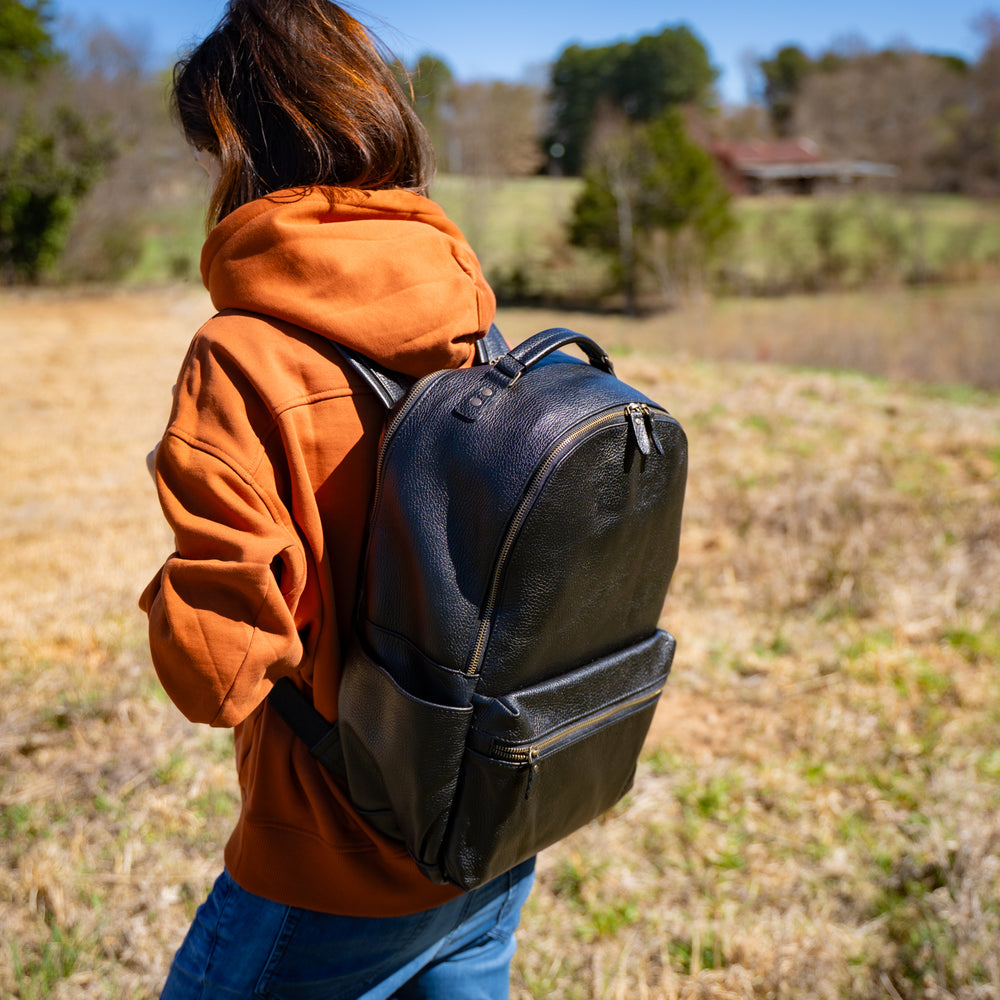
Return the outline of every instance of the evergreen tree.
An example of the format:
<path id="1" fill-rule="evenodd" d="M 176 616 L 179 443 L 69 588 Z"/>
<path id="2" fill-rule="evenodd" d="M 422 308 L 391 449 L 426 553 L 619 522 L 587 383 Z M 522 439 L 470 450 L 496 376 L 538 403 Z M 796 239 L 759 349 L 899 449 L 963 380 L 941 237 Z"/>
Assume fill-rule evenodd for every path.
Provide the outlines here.
<path id="1" fill-rule="evenodd" d="M 41 69 L 57 61 L 58 57 L 49 28 L 50 17 L 46 0 L 24 3 L 19 0 L 0 0 L 0 78 L 19 78 L 32 76 Z"/>
<path id="2" fill-rule="evenodd" d="M 705 46 L 688 27 L 682 25 L 643 37 L 632 43 L 623 42 L 608 46 L 592 48 L 571 45 L 562 52 L 552 69 L 550 89 L 553 108 L 553 128 L 548 142 L 561 148 L 561 166 L 565 173 L 577 174 L 582 170 L 595 121 L 603 103 L 608 103 L 633 122 L 645 122 L 657 117 L 669 108 L 683 104 L 710 105 L 714 99 L 714 83 L 717 73 L 711 64 Z"/>
<path id="3" fill-rule="evenodd" d="M 796 45 L 786 45 L 779 49 L 772 58 L 761 60 L 759 65 L 764 79 L 763 98 L 770 114 L 775 133 L 780 136 L 789 136 L 797 98 L 807 77 L 816 68 L 812 60 Z"/>
<path id="4" fill-rule="evenodd" d="M 637 312 L 641 278 L 645 274 L 656 274 L 665 288 L 700 271 L 735 225 L 728 192 L 719 178 L 711 157 L 688 137 L 680 110 L 672 109 L 647 124 L 637 125 L 620 120 L 597 138 L 590 166 L 584 174 L 584 188 L 575 204 L 569 238 L 575 245 L 593 247 L 611 258 L 628 313 Z"/>
<path id="5" fill-rule="evenodd" d="M 65 243 L 76 204 L 89 189 L 113 154 L 109 140 L 98 135 L 78 113 L 61 105 L 43 127 L 31 111 L 24 112 L 16 124 L 13 141 L 0 160 L 0 277 L 7 281 L 36 282 L 45 270 L 55 263 Z"/>
<path id="6" fill-rule="evenodd" d="M 26 4 L 15 0 L 0 0 L 0 75 L 7 80 L 0 106 L 0 280 L 35 282 L 55 261 L 64 246 L 76 204 L 87 192 L 115 151 L 108 135 L 64 101 L 52 101 L 50 91 L 59 89 L 60 80 L 49 80 L 47 87 L 41 87 L 43 70 L 58 74 L 60 60 L 49 30 L 49 20 L 44 0 Z"/>

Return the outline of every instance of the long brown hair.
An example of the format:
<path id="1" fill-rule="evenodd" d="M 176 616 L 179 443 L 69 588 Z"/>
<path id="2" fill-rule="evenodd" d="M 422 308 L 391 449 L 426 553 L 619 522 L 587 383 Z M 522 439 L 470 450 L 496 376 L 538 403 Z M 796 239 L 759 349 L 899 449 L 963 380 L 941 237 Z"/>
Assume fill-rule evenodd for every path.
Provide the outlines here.
<path id="1" fill-rule="evenodd" d="M 209 227 L 242 204 L 281 189 L 327 185 L 372 189 L 396 187 L 425 192 L 433 172 L 433 154 L 424 130 L 406 98 L 378 41 L 351 15 L 329 0 L 230 0 L 220 24 L 174 69 L 173 104 L 188 143 L 219 157 L 222 171 L 207 212 Z"/>

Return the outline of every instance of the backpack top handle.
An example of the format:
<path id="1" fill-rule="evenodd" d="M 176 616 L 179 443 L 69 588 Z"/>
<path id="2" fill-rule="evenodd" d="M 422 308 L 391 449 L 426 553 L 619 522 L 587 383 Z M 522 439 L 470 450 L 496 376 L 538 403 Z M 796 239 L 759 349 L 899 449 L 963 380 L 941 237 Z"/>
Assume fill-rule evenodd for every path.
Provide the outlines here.
<path id="1" fill-rule="evenodd" d="M 591 338 L 566 328 L 551 328 L 532 336 L 507 353 L 496 365 L 504 374 L 511 374 L 510 384 L 516 381 L 524 371 L 536 364 L 545 357 L 563 346 L 575 343 L 586 355 L 590 364 L 601 369 L 609 374 L 614 375 L 614 367 L 606 352 Z"/>
<path id="2" fill-rule="evenodd" d="M 525 372 L 561 347 L 570 344 L 575 344 L 580 347 L 591 365 L 614 377 L 614 366 L 603 349 L 591 338 L 565 328 L 553 328 L 534 335 L 505 354 L 494 363 L 486 368 L 483 375 L 473 383 L 468 392 L 453 410 L 455 415 L 470 422 L 474 421 L 486 411 L 493 402 L 514 386 Z"/>

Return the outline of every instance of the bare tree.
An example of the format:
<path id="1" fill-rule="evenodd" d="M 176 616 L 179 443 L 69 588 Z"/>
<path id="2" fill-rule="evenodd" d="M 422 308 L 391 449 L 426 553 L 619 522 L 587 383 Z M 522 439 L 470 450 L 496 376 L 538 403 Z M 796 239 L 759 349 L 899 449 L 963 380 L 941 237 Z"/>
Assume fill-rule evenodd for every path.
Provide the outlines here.
<path id="1" fill-rule="evenodd" d="M 1000 16 L 988 11 L 977 19 L 974 26 L 983 38 L 983 49 L 970 74 L 967 98 L 956 128 L 957 137 L 952 163 L 957 169 L 961 189 L 972 194 L 994 196 L 1000 192 L 1000 148 L 996 139 L 1000 133 Z"/>
<path id="2" fill-rule="evenodd" d="M 188 184 L 200 184 L 203 179 L 167 109 L 167 74 L 150 72 L 148 49 L 142 38 L 122 35 L 97 22 L 76 33 L 68 67 L 72 104 L 89 118 L 101 122 L 113 137 L 118 155 L 82 203 L 74 221 L 59 267 L 65 277 L 77 280 L 108 280 L 118 278 L 138 261 L 149 230 L 152 203 L 157 200 L 173 200 L 187 191 Z"/>
<path id="3" fill-rule="evenodd" d="M 543 91 L 534 85 L 491 82 L 458 84 L 453 93 L 453 112 L 445 130 L 448 162 L 452 172 L 488 177 L 530 175 L 537 171 L 542 161 L 538 137 L 542 129 Z"/>
<path id="4" fill-rule="evenodd" d="M 951 62 L 917 51 L 893 50 L 879 53 L 862 53 L 842 58 L 836 68 L 807 75 L 794 106 L 793 132 L 814 139 L 829 157 L 868 159 L 898 165 L 902 187 L 912 190 L 936 187 L 935 169 L 941 150 L 953 141 L 952 128 L 954 109 L 963 102 L 967 79 Z"/>

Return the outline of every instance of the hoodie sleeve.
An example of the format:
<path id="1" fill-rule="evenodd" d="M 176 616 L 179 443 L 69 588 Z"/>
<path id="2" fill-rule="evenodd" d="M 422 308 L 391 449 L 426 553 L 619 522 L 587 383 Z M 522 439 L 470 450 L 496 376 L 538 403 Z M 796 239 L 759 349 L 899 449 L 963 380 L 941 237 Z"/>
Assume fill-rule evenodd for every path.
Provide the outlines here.
<path id="1" fill-rule="evenodd" d="M 303 587 L 305 556 L 297 536 L 279 523 L 263 493 L 248 474 L 238 471 L 221 454 L 174 431 L 168 431 L 156 454 L 156 478 L 162 509 L 175 535 L 176 550 L 140 597 L 140 607 L 148 614 L 150 647 L 154 665 L 167 694 L 189 720 L 230 727 L 242 721 L 259 705 L 277 678 L 293 671 L 302 659 L 302 644 L 294 622 L 294 604 Z"/>

